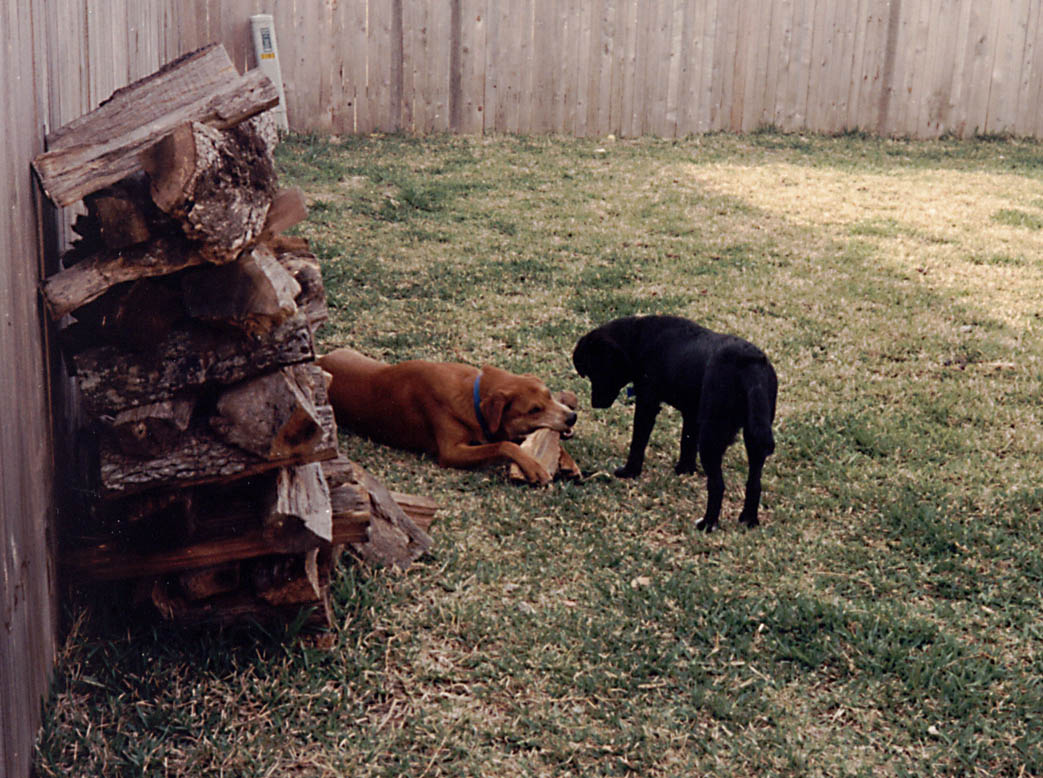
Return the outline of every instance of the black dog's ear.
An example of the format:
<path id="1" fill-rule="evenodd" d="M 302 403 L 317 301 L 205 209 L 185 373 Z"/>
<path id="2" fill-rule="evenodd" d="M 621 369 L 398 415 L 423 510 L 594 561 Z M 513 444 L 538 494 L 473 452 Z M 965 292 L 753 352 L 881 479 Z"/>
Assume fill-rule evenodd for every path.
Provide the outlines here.
<path id="1" fill-rule="evenodd" d="M 581 377 L 588 377 L 600 367 L 602 373 L 607 366 L 616 367 L 621 361 L 629 372 L 630 366 L 625 352 L 615 340 L 599 330 L 594 330 L 584 336 L 578 341 L 573 353 L 573 365 Z"/>
<path id="2" fill-rule="evenodd" d="M 581 376 L 585 377 L 596 372 L 601 375 L 608 373 L 632 375 L 631 363 L 626 351 L 613 338 L 599 333 L 599 337 L 592 338 L 585 344 L 582 354 L 577 346 L 578 362 L 575 358 L 577 370 Z"/>

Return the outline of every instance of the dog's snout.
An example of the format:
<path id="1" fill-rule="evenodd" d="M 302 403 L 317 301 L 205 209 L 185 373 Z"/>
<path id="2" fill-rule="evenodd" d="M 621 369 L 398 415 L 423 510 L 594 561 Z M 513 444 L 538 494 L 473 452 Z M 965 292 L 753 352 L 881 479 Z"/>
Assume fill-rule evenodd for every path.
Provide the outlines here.
<path id="1" fill-rule="evenodd" d="M 567 426 L 572 427 L 576 422 L 578 417 L 576 412 L 570 411 L 565 418 L 565 422 Z"/>

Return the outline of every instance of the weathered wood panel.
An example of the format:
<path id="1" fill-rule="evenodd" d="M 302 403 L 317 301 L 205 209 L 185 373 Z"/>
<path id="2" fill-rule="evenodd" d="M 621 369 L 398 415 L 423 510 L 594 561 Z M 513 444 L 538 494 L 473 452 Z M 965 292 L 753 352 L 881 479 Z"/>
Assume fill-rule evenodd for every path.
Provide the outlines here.
<path id="1" fill-rule="evenodd" d="M 63 370 L 54 355 L 39 293 L 40 280 L 55 269 L 73 210 L 56 212 L 44 201 L 31 172 L 30 160 L 44 150 L 44 136 L 97 106 L 117 88 L 148 73 L 188 49 L 180 26 L 189 9 L 173 0 L 28 0 L 3 4 L 0 14 L 0 191 L 0 301 L 4 325 L 0 330 L 0 448 L 0 536 L 0 609 L 0 774 L 17 778 L 28 775 L 42 698 L 46 693 L 57 640 L 57 597 L 52 544 L 57 532 L 58 517 L 74 516 L 74 502 L 65 496 L 69 492 L 72 451 L 65 448 L 77 406 Z"/>
<path id="2" fill-rule="evenodd" d="M 982 133 L 1039 134 L 1043 121 L 1037 108 L 1043 67 L 1041 0 L 1002 0 L 991 5 L 969 0 L 517 0 L 452 0 L 442 3 L 419 0 L 298 0 L 273 5 L 291 127 L 302 130 L 366 133 L 371 131 L 557 133 L 587 136 L 652 134 L 669 138 L 715 130 L 749 131 L 770 124 L 788 131 L 838 132 L 859 129 L 889 135 L 928 137 Z M 184 23 L 180 31 L 187 50 L 216 39 L 226 44 L 241 69 L 253 63 L 247 19 L 263 5 L 259 0 L 196 0 L 198 23 Z M 92 95 L 108 83 L 102 76 L 91 76 Z"/>
<path id="3" fill-rule="evenodd" d="M 0 149 L 0 309 L 3 325 L 0 332 L 0 477 L 0 612 L 0 774 L 21 777 L 28 773 L 41 696 L 45 694 L 56 643 L 56 599 L 50 536 L 53 514 L 53 469 L 49 409 L 47 348 L 38 307 L 36 285 L 42 269 L 40 206 L 31 178 L 29 160 L 42 149 L 42 98 L 47 88 L 34 71 L 35 48 L 44 42 L 34 35 L 34 8 L 25 3 L 6 3 L 0 14 L 0 115 L 3 127 Z"/>

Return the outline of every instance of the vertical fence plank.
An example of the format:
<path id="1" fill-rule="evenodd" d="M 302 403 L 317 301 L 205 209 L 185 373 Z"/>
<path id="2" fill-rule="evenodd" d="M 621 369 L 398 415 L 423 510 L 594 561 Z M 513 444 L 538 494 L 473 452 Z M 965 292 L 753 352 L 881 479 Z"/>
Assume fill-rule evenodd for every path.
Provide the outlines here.
<path id="1" fill-rule="evenodd" d="M 954 0 L 933 0 L 929 16 L 931 20 L 928 31 L 927 51 L 923 62 L 921 80 L 924 94 L 919 103 L 915 125 L 915 135 L 919 137 L 936 137 L 941 134 L 948 121 L 952 79 L 952 70 L 945 67 L 945 63 L 951 63 L 955 52 L 959 18 L 953 11 Z"/>
<path id="2" fill-rule="evenodd" d="M 854 21 L 855 27 L 851 39 L 851 68 L 846 97 L 843 124 L 845 130 L 860 129 L 859 108 L 863 88 L 867 80 L 866 68 L 867 60 L 867 42 L 870 38 L 872 27 L 872 14 L 871 10 L 872 0 L 858 0 L 855 12 L 858 16 Z"/>
<path id="3" fill-rule="evenodd" d="M 1033 16 L 1025 54 L 1025 62 L 1022 77 L 1022 89 L 1019 101 L 1019 118 L 1017 130 L 1018 134 L 1039 137 L 1043 130 L 1043 113 L 1040 109 L 1043 86 L 1043 43 L 1040 39 L 1043 34 L 1043 10 L 1040 3 L 1033 2 Z"/>
<path id="4" fill-rule="evenodd" d="M 613 22 L 612 13 L 613 5 L 612 0 L 596 0 L 590 3 L 591 11 L 591 28 L 590 45 L 588 51 L 589 70 L 588 83 L 588 99 L 586 108 L 587 124 L 586 135 L 591 136 L 603 136 L 609 134 L 608 115 L 613 68 L 612 64 Z"/>
<path id="5" fill-rule="evenodd" d="M 638 10 L 638 3 L 634 0 L 621 0 L 618 8 L 619 16 L 617 27 L 622 36 L 623 44 L 619 51 L 620 60 L 619 65 L 618 94 L 615 98 L 617 110 L 613 124 L 617 127 L 618 135 L 625 137 L 631 135 L 633 122 L 633 94 L 635 90 L 635 81 L 637 70 L 637 42 L 640 16 Z"/>
<path id="6" fill-rule="evenodd" d="M 564 0 L 559 5 L 559 13 L 562 21 L 561 34 L 561 43 L 563 47 L 564 65 L 559 90 L 561 105 L 560 114 L 556 122 L 556 132 L 577 135 L 581 135 L 579 128 L 583 123 L 580 117 L 583 110 L 583 101 L 582 97 L 585 86 L 581 72 L 581 61 L 586 50 L 584 46 L 584 36 L 589 34 L 589 26 L 585 26 L 584 4 L 575 0 Z"/>
<path id="7" fill-rule="evenodd" d="M 395 128 L 391 120 L 392 68 L 391 54 L 392 32 L 392 4 L 386 0 L 369 3 L 369 19 L 367 27 L 369 38 L 367 46 L 367 95 L 373 119 L 372 124 L 373 129 L 383 131 L 393 131 Z M 444 74 L 447 68 L 447 62 L 441 70 Z"/>
<path id="8" fill-rule="evenodd" d="M 832 65 L 827 68 L 829 84 L 827 117 L 825 123 L 828 133 L 835 134 L 845 129 L 848 101 L 850 97 L 851 77 L 853 66 L 853 40 L 857 25 L 858 15 L 858 0 L 844 0 L 836 4 L 831 25 L 832 45 L 829 55 Z"/>
<path id="9" fill-rule="evenodd" d="M 812 43 L 805 118 L 805 124 L 809 126 L 828 126 L 828 102 L 830 97 L 832 76 L 830 69 L 830 61 L 833 36 L 833 23 L 837 5 L 841 0 L 820 0 L 815 5 L 815 14 L 813 18 L 811 31 Z M 818 83 L 818 89 L 813 87 Z"/>
<path id="10" fill-rule="evenodd" d="M 990 9 L 974 4 L 971 19 L 971 28 L 969 44 L 973 47 L 970 61 L 971 85 L 972 89 L 968 100 L 969 112 L 968 130 L 972 133 L 987 133 L 992 132 L 988 111 L 992 84 L 991 77 L 999 26 L 997 15 Z"/>
<path id="11" fill-rule="evenodd" d="M 747 5 L 746 16 L 750 21 L 743 36 L 747 50 L 745 71 L 746 75 L 743 96 L 741 126 L 742 131 L 746 132 L 754 130 L 765 123 L 767 105 L 769 101 L 767 90 L 768 75 L 770 64 L 773 28 L 776 23 L 777 4 L 773 3 L 769 8 L 764 8 L 762 4 Z"/>
<path id="12" fill-rule="evenodd" d="M 600 0 L 593 0 L 589 2 L 578 2 L 574 11 L 577 25 L 575 39 L 575 65 L 570 123 L 563 131 L 576 137 L 587 137 L 591 134 L 589 128 L 590 118 L 588 108 L 594 101 L 592 94 L 594 87 L 591 77 L 591 58 L 593 42 L 595 38 L 595 25 L 600 12 Z"/>
<path id="13" fill-rule="evenodd" d="M 553 28 L 555 26 L 553 17 L 554 0 L 535 0 L 532 24 L 532 56 L 529 64 L 530 72 L 530 85 L 528 91 L 529 108 L 524 113 L 525 122 L 518 128 L 522 132 L 544 133 L 551 129 L 553 106 L 553 77 L 556 55 Z"/>
<path id="14" fill-rule="evenodd" d="M 461 15 L 461 77 L 462 99 L 460 132 L 467 134 L 482 133 L 484 125 L 485 97 L 485 77 L 487 12 L 485 0 L 462 0 Z"/>
<path id="15" fill-rule="evenodd" d="M 1007 12 L 998 11 L 1001 26 L 998 38 L 997 55 L 991 76 L 993 88 L 990 94 L 989 114 L 994 132 L 1001 134 L 1013 133 L 1016 125 L 1018 92 L 1020 87 L 1021 54 L 1025 50 L 1029 16 L 1029 0 L 1008 0 L 999 4 Z"/>
<path id="16" fill-rule="evenodd" d="M 783 29 L 781 34 L 784 50 L 780 55 L 776 84 L 775 110 L 772 124 L 777 128 L 785 131 L 791 129 L 792 119 L 792 107 L 796 92 L 796 82 L 799 72 L 799 45 L 800 28 L 805 0 L 793 0 L 789 6 L 789 15 L 782 19 Z"/>
<path id="17" fill-rule="evenodd" d="M 608 84 L 608 93 L 605 107 L 600 111 L 606 123 L 604 127 L 605 134 L 622 134 L 623 76 L 626 69 L 627 55 L 627 11 L 631 0 L 607 0 L 605 20 L 612 40 L 608 43 L 606 56 L 609 60 L 611 75 Z"/>
<path id="18" fill-rule="evenodd" d="M 347 80 L 344 49 L 346 42 L 345 20 L 347 3 L 335 1 L 331 6 L 329 35 L 322 44 L 327 50 L 330 84 L 330 114 L 331 132 L 336 133 L 347 133 L 352 131 L 354 123 L 353 100 Z M 301 126 L 295 120 L 293 126 Z"/>

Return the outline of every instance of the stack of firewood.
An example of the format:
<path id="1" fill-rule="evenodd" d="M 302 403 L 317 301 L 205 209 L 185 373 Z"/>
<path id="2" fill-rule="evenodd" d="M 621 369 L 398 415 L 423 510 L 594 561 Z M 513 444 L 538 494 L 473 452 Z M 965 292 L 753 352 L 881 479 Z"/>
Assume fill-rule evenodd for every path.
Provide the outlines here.
<path id="1" fill-rule="evenodd" d="M 325 294 L 317 261 L 304 241 L 281 233 L 307 215 L 300 191 L 278 189 L 272 153 L 278 135 L 265 112 L 277 102 L 276 88 L 257 70 L 240 77 L 220 45 L 200 50 L 121 90 L 93 112 L 48 135 L 48 150 L 33 162 L 44 192 L 60 207 L 83 201 L 83 211 L 72 227 L 79 237 L 63 258 L 63 269 L 44 281 L 43 294 L 50 316 L 62 324 L 61 341 L 79 388 L 90 431 L 89 512 L 75 528 L 63 527 L 63 563 L 72 580 L 129 581 L 135 597 L 168 618 L 188 622 L 288 615 L 312 604 L 319 620 L 329 620 L 328 589 L 332 564 L 347 543 L 369 559 L 404 567 L 430 546 L 431 500 L 389 493 L 376 479 L 338 454 L 336 425 L 326 395 L 327 377 L 315 363 L 314 332 L 326 317 Z"/>

